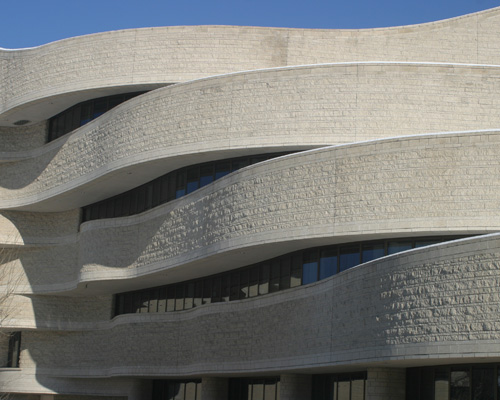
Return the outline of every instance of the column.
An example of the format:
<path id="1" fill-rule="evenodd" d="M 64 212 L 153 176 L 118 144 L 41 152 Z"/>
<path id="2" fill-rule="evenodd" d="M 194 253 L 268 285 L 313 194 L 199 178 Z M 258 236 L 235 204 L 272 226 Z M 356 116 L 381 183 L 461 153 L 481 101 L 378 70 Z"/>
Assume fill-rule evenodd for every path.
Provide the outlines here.
<path id="1" fill-rule="evenodd" d="M 202 390 L 202 394 L 201 398 L 204 400 L 224 400 L 228 398 L 228 379 L 224 378 L 212 377 L 203 377 L 201 386 Z"/>

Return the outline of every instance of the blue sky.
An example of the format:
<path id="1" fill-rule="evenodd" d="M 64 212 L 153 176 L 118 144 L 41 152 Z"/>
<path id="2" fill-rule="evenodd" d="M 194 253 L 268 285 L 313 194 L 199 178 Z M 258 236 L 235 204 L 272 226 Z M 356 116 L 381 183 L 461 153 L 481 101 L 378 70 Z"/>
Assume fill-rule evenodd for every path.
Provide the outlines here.
<path id="1" fill-rule="evenodd" d="M 500 0 L 306 0 L 108 0 L 3 0 L 0 5 L 2 20 L 0 27 L 0 47 L 7 48 L 33 47 L 60 39 L 97 32 L 138 27 L 180 25 L 205 25 L 209 24 L 290 27 L 303 28 L 346 28 L 353 29 L 414 24 L 448 18 L 500 6 Z"/>

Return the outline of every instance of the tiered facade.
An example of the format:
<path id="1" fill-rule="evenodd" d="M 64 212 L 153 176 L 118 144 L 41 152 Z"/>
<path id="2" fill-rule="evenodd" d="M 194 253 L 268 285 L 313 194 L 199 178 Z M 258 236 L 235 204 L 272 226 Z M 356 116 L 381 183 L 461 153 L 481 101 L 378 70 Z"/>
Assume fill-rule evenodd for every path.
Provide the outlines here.
<path id="1" fill-rule="evenodd" d="M 0 289 L 0 390 L 16 399 L 318 400 L 499 400 L 500 317 L 500 7 L 464 17 L 414 26 L 364 30 L 314 30 L 216 26 L 152 28 L 111 32 L 68 39 L 31 49 L 0 51 Z"/>

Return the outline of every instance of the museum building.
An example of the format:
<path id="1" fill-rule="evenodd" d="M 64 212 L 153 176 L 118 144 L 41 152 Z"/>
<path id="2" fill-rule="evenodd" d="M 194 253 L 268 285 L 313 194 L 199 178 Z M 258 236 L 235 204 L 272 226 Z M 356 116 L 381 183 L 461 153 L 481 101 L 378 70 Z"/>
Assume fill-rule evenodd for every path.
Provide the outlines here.
<path id="1" fill-rule="evenodd" d="M 461 17 L 419 25 L 361 30 L 324 30 L 226 26 L 161 27 L 108 32 L 67 39 L 30 49 L 0 50 L 0 393 L 22 400 L 500 400 L 500 14 L 500 7 Z"/>

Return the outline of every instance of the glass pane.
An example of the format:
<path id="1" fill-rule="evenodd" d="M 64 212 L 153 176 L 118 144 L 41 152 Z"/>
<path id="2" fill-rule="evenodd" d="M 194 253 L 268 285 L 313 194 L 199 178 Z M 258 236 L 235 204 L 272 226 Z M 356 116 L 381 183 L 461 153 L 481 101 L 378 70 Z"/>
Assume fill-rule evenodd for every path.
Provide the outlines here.
<path id="1" fill-rule="evenodd" d="M 358 246 L 352 246 L 348 247 L 340 247 L 340 272 L 353 267 L 360 263 L 360 255 Z"/>
<path id="2" fill-rule="evenodd" d="M 221 300 L 221 277 L 217 277 L 212 279 L 212 302 L 220 302 Z"/>
<path id="3" fill-rule="evenodd" d="M 262 264 L 260 273 L 259 282 L 259 295 L 263 295 L 269 293 L 269 284 L 270 266 L 269 262 L 266 262 Z"/>
<path id="4" fill-rule="evenodd" d="M 177 172 L 176 181 L 176 187 L 175 198 L 179 198 L 185 195 L 186 193 L 186 171 L 182 171 L 178 173 Z"/>
<path id="5" fill-rule="evenodd" d="M 249 296 L 249 290 L 248 286 L 249 282 L 249 271 L 247 268 L 246 270 L 242 270 L 240 273 L 240 299 L 248 298 Z"/>
<path id="6" fill-rule="evenodd" d="M 231 283 L 230 296 L 230 300 L 238 300 L 240 297 L 240 274 L 239 272 L 235 272 L 231 274 Z"/>
<path id="7" fill-rule="evenodd" d="M 362 262 L 367 262 L 384 256 L 385 254 L 384 244 L 383 243 L 379 243 L 377 244 L 366 244 L 362 246 Z"/>
<path id="8" fill-rule="evenodd" d="M 171 286 L 167 287 L 167 306 L 166 311 L 168 312 L 175 311 L 175 288 L 174 286 Z"/>
<path id="9" fill-rule="evenodd" d="M 203 304 L 203 285 L 202 281 L 198 281 L 196 282 L 195 283 L 195 288 L 193 304 L 195 307 L 200 306 Z"/>
<path id="10" fill-rule="evenodd" d="M 219 179 L 226 175 L 230 173 L 230 162 L 220 162 L 216 164 L 215 173 L 215 179 Z"/>
<path id="11" fill-rule="evenodd" d="M 184 304 L 184 309 L 189 309 L 193 307 L 194 287 L 194 283 L 190 282 L 192 283 L 188 283 L 184 286 L 186 286 L 185 291 L 186 289 Z"/>
<path id="12" fill-rule="evenodd" d="M 158 312 L 165 312 L 166 310 L 166 288 L 161 288 L 159 291 L 158 308 Z"/>
<path id="13" fill-rule="evenodd" d="M 107 110 L 107 100 L 105 97 L 104 99 L 100 99 L 94 100 L 94 107 L 93 114 L 92 118 L 94 119 L 105 113 Z"/>
<path id="14" fill-rule="evenodd" d="M 207 304 L 211 303 L 212 295 L 212 280 L 210 279 L 205 279 L 203 282 L 203 304 Z"/>
<path id="15" fill-rule="evenodd" d="M 189 168 L 187 172 L 187 186 L 186 191 L 188 194 L 194 191 L 199 188 L 199 170 L 198 166 L 193 168 Z"/>
<path id="16" fill-rule="evenodd" d="M 224 301 L 229 301 L 230 285 L 230 281 L 229 276 L 228 274 L 221 276 L 221 300 Z"/>
<path id="17" fill-rule="evenodd" d="M 202 166 L 200 169 L 200 187 L 201 187 L 205 186 L 214 181 L 214 170 L 213 165 L 210 165 L 206 166 Z"/>
<path id="18" fill-rule="evenodd" d="M 184 308 L 184 285 L 182 284 L 180 284 L 175 287 L 176 296 L 175 305 L 175 310 L 178 311 L 183 310 Z"/>
<path id="19" fill-rule="evenodd" d="M 337 399 L 340 400 L 350 400 L 350 381 L 345 381 L 343 382 L 338 382 L 338 395 Z"/>
<path id="20" fill-rule="evenodd" d="M 495 383 L 494 374 L 494 367 L 486 368 L 478 368 L 472 370 L 472 400 L 494 400 Z"/>
<path id="21" fill-rule="evenodd" d="M 291 272 L 291 258 L 289 257 L 285 257 L 281 259 L 280 278 L 280 290 L 284 290 L 290 288 Z"/>
<path id="22" fill-rule="evenodd" d="M 295 254 L 291 257 L 292 267 L 291 273 L 290 286 L 293 287 L 300 286 L 302 282 L 302 253 L 297 253 L 299 254 Z"/>
<path id="23" fill-rule="evenodd" d="M 411 249 L 412 247 L 411 241 L 390 241 L 388 244 L 388 255 L 393 254 L 407 250 Z"/>
<path id="24" fill-rule="evenodd" d="M 337 273 L 337 249 L 331 249 L 329 250 L 323 250 L 321 256 L 320 262 L 320 266 L 319 279 L 324 279 Z"/>
<path id="25" fill-rule="evenodd" d="M 448 371 L 441 371 L 437 370 L 435 373 L 434 384 L 434 400 L 448 400 L 449 396 L 449 375 Z"/>
<path id="26" fill-rule="evenodd" d="M 260 268 L 257 266 L 250 269 L 249 293 L 249 297 L 253 297 L 258 295 L 259 272 Z"/>
<path id="27" fill-rule="evenodd" d="M 463 370 L 461 371 L 451 371 L 450 388 L 450 400 L 469 400 L 470 382 L 469 370 Z"/>
<path id="28" fill-rule="evenodd" d="M 427 246 L 439 243 L 442 242 L 439 240 L 417 240 L 415 244 L 415 248 Z"/>
<path id="29" fill-rule="evenodd" d="M 271 262 L 270 283 L 269 290 L 271 293 L 279 290 L 280 274 L 280 264 L 279 260 L 275 260 Z"/>
<path id="30" fill-rule="evenodd" d="M 353 380 L 351 383 L 351 400 L 364 400 L 364 380 L 359 379 L 361 380 Z"/>
<path id="31" fill-rule="evenodd" d="M 240 169 L 249 165 L 249 161 L 248 159 L 244 159 L 242 160 L 233 160 L 231 164 L 231 170 L 234 171 Z"/>

